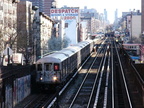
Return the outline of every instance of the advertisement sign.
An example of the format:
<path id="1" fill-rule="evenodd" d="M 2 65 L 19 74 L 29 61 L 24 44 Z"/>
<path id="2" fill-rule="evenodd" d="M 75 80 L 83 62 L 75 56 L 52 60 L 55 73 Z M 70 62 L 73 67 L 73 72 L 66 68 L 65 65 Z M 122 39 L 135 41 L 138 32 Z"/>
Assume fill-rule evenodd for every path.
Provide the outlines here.
<path id="1" fill-rule="evenodd" d="M 60 8 L 54 8 L 56 9 L 51 9 L 50 11 L 50 15 L 52 19 L 62 19 L 66 21 L 75 20 L 75 19 L 78 20 L 79 12 L 79 8 L 62 8 L 58 9 Z"/>

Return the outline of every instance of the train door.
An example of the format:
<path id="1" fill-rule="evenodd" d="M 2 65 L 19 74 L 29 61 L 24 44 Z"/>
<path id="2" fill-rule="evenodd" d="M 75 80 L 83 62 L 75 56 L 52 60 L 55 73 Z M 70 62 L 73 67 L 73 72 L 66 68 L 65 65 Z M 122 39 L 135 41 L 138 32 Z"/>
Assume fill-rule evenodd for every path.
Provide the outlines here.
<path id="1" fill-rule="evenodd" d="M 45 80 L 46 81 L 51 81 L 53 79 L 51 79 L 53 74 L 52 69 L 52 63 L 45 63 L 44 66 L 44 72 L 45 78 L 44 76 Z"/>
<path id="2" fill-rule="evenodd" d="M 38 81 L 42 80 L 43 75 L 42 77 L 43 69 L 42 71 L 43 67 L 42 69 L 42 64 L 37 64 L 36 67 L 37 75 L 36 73 L 37 77 L 36 75 L 36 81 Z"/>

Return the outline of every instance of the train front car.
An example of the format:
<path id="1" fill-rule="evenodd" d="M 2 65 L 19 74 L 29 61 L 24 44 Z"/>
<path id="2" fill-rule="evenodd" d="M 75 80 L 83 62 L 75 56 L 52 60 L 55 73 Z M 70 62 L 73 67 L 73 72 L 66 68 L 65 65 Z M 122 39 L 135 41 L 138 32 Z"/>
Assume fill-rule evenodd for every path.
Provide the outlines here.
<path id="1" fill-rule="evenodd" d="M 37 73 L 36 77 L 36 81 L 39 86 L 43 88 L 41 89 L 49 88 L 49 87 L 54 85 L 55 86 L 59 84 L 64 83 L 70 78 L 69 76 L 73 75 L 76 69 L 78 69 L 81 64 L 81 63 L 89 54 L 92 50 L 93 45 L 92 42 L 93 41 L 84 41 L 72 46 L 67 47 L 60 51 L 58 51 L 54 53 L 44 57 L 40 59 L 36 62 L 36 69 Z"/>
<path id="2" fill-rule="evenodd" d="M 36 64 L 36 72 L 37 70 L 36 82 L 42 86 L 56 85 L 57 84 L 61 83 L 61 71 L 62 67 L 61 66 L 63 61 L 67 59 L 68 57 L 66 55 L 62 54 L 58 54 L 54 53 L 55 54 L 51 54 L 38 60 Z"/>

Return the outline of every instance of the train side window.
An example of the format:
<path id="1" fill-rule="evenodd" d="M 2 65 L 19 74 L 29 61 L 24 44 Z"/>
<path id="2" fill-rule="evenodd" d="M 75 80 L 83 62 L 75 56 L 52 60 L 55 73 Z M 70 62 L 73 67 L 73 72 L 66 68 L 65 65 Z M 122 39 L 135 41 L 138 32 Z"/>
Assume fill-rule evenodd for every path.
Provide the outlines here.
<path id="1" fill-rule="evenodd" d="M 38 71 L 42 71 L 42 64 L 38 64 L 37 66 L 38 68 L 37 69 Z"/>
<path id="2" fill-rule="evenodd" d="M 45 70 L 47 71 L 51 71 L 52 67 L 52 63 L 48 63 L 46 64 L 45 65 Z"/>

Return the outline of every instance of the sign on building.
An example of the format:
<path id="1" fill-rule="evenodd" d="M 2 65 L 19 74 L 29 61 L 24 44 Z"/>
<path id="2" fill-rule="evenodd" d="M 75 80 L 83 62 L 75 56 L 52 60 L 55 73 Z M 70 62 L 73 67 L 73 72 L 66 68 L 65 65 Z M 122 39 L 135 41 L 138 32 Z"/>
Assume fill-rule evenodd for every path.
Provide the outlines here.
<path id="1" fill-rule="evenodd" d="M 79 8 L 54 8 L 56 9 L 51 9 L 50 11 L 50 15 L 52 19 L 56 19 L 59 20 L 60 19 L 65 20 L 65 22 L 73 20 L 77 20 L 78 22 L 79 18 L 78 20 L 79 16 Z"/>

